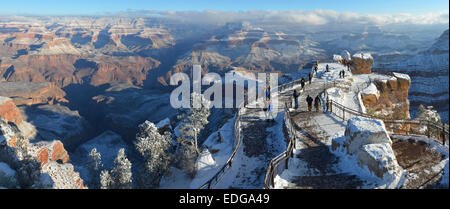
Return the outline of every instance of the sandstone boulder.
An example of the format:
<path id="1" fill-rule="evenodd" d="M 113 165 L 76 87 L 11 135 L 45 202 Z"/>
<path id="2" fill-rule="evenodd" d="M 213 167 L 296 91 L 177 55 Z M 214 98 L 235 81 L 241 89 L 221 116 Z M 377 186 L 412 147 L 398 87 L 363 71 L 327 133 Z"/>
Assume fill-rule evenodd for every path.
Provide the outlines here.
<path id="1" fill-rule="evenodd" d="M 356 157 L 357 163 L 362 169 L 366 169 L 375 176 L 381 179 L 387 188 L 394 188 L 398 187 L 399 182 L 403 175 L 403 169 L 399 166 L 394 152 L 392 149 L 392 142 L 387 132 L 383 122 L 381 120 L 371 119 L 360 117 L 355 117 L 348 120 L 345 132 L 345 136 L 340 138 L 336 138 L 332 140 L 332 150 L 347 155 L 352 155 Z"/>
<path id="2" fill-rule="evenodd" d="M 361 92 L 361 98 L 363 102 L 363 103 L 368 105 L 373 103 L 377 103 L 377 102 L 379 98 L 380 94 L 377 88 L 374 83 L 371 83 L 369 86 L 362 91 Z"/>
<path id="3" fill-rule="evenodd" d="M 24 121 L 20 112 L 20 111 L 14 103 L 13 100 L 7 97 L 0 96 L 0 118 L 4 118 L 3 119 L 6 123 L 10 122 L 14 124 L 16 128 L 20 129 L 19 130 L 25 138 L 32 138 L 36 135 L 36 131 L 35 127 L 28 123 L 29 122 Z M 11 146 L 15 147 L 15 144 L 17 139 L 14 137 L 12 139 L 8 141 L 8 145 Z"/>
<path id="4" fill-rule="evenodd" d="M 384 123 L 380 120 L 370 119 L 362 117 L 355 117 L 348 120 L 348 124 L 347 124 L 345 132 L 346 140 L 344 143 L 346 147 L 347 152 L 350 154 L 357 154 L 362 146 L 368 144 L 380 143 L 384 143 L 393 144 L 387 132 L 386 131 Z"/>
<path id="5" fill-rule="evenodd" d="M 23 140 L 23 145 L 31 156 L 35 158 L 37 162 L 41 163 L 39 184 L 40 184 L 39 188 L 54 188 L 75 189 L 86 188 L 83 184 L 83 182 L 78 173 L 73 170 L 73 165 L 69 163 L 69 156 L 62 143 L 57 140 L 50 142 L 42 142 L 32 143 L 27 139 Z M 14 124 L 8 124 L 2 119 L 0 119 L 0 157 L 5 160 L 14 164 L 11 168 L 16 168 L 20 167 L 22 156 L 17 154 L 15 151 L 17 145 L 15 141 L 12 147 L 10 142 L 15 140 L 23 137 L 19 129 L 13 127 Z"/>
<path id="6" fill-rule="evenodd" d="M 411 81 L 408 75 L 404 74 L 397 73 L 393 73 L 390 75 L 372 74 L 368 76 L 372 82 L 368 88 L 364 89 L 361 93 L 363 103 L 368 112 L 372 112 L 376 117 L 395 119 L 397 120 L 408 119 L 410 118 L 408 92 L 408 90 L 411 84 Z M 370 94 L 369 92 L 378 92 L 378 95 L 374 94 Z M 406 126 L 401 128 L 402 130 L 407 128 Z M 368 93 L 362 93 L 366 91 Z"/>
<path id="7" fill-rule="evenodd" d="M 13 100 L 7 97 L 0 96 L 0 117 L 2 117 L 7 122 L 11 122 L 15 124 L 19 124 L 22 122 L 22 118 L 19 110 L 13 102 Z"/>
<path id="8" fill-rule="evenodd" d="M 373 57 L 368 53 L 364 53 L 360 52 L 362 53 L 357 53 L 352 56 L 352 59 L 350 67 L 352 74 L 367 74 L 371 73 L 371 69 L 374 63 Z"/>
<path id="9" fill-rule="evenodd" d="M 67 163 L 69 160 L 69 155 L 67 151 L 65 149 L 63 144 L 58 140 L 53 140 L 55 141 L 48 142 L 44 141 L 38 142 L 34 144 L 34 154 L 39 162 L 41 163 L 41 167 L 42 167 L 47 163 L 50 161 L 58 161 L 62 163 Z"/>

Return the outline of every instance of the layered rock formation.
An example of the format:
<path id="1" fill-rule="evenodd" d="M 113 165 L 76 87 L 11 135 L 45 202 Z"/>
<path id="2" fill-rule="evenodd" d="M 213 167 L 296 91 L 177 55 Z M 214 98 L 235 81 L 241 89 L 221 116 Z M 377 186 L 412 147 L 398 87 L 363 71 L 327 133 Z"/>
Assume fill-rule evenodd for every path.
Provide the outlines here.
<path id="1" fill-rule="evenodd" d="M 53 105 L 46 104 L 48 105 L 38 105 L 21 107 L 22 116 L 37 129 L 39 134 L 36 140 L 53 141 L 51 140 L 57 139 L 61 140 L 66 148 L 72 149 L 84 142 L 90 133 L 90 125 L 86 120 L 79 115 L 78 111 L 72 111 L 67 107 L 59 104 Z"/>
<path id="2" fill-rule="evenodd" d="M 13 102 L 13 100 L 7 97 L 0 96 L 0 118 L 4 118 L 2 119 L 7 123 L 11 123 L 15 125 L 21 132 L 22 135 L 27 138 L 34 138 L 36 135 L 36 130 L 34 126 L 24 120 L 20 112 L 20 111 Z M 16 137 L 12 137 L 12 138 L 8 143 L 9 146 L 15 146 L 16 141 L 17 139 Z"/>
<path id="3" fill-rule="evenodd" d="M 30 138 L 26 137 L 17 125 L 11 121 L 5 121 L 2 117 L 6 114 L 0 114 L 0 160 L 8 164 L 13 169 L 17 170 L 22 169 L 23 163 L 30 163 L 25 161 L 24 150 L 40 165 L 36 168 L 41 175 L 36 179 L 28 179 L 34 186 L 46 188 L 55 188 L 78 189 L 85 188 L 83 182 L 78 173 L 74 171 L 72 164 L 68 163 L 69 159 L 68 153 L 65 149 L 63 144 L 59 140 L 55 140 L 47 142 L 40 142 L 34 143 L 30 141 Z M 16 152 L 15 149 L 19 149 L 23 151 Z M 1 100 L 5 100 L 3 96 Z M 14 105 L 13 109 L 17 109 Z M 19 139 L 21 143 L 18 145 Z M 25 122 L 23 120 L 20 124 Z M 17 119 L 12 121 L 18 121 Z"/>
<path id="4" fill-rule="evenodd" d="M 92 97 L 93 104 L 90 108 L 98 110 L 96 119 L 101 126 L 100 128 L 104 130 L 111 130 L 121 135 L 125 140 L 130 141 L 134 140 L 138 125 L 146 120 L 155 121 L 161 120 L 167 117 L 172 117 L 178 112 L 170 106 L 170 97 L 169 93 L 160 92 L 155 90 L 141 89 L 126 83 L 113 83 L 105 92 L 96 96 Z"/>
<path id="5" fill-rule="evenodd" d="M 297 72 L 309 63 L 318 59 L 326 59 L 326 53 L 317 47 L 319 43 L 309 40 L 306 36 L 298 35 L 291 35 L 283 33 L 264 31 L 263 29 L 250 26 L 239 25 L 235 27 L 230 27 L 226 25 L 227 31 L 223 34 L 213 35 L 206 41 L 196 44 L 193 49 L 181 56 L 172 68 L 165 76 L 157 80 L 166 85 L 171 75 L 177 72 L 190 72 L 194 64 L 200 64 L 205 72 L 214 72 L 223 73 L 237 66 L 253 71 L 262 72 L 280 72 L 284 73 L 293 72 Z"/>
<path id="6" fill-rule="evenodd" d="M 168 30 L 158 26 L 148 27 L 144 18 L 119 18 L 115 19 L 93 18 L 44 19 L 36 18 L 24 18 L 16 22 L 0 22 L 0 74 L 5 81 L 27 81 L 40 82 L 49 81 L 62 88 L 71 84 L 81 84 L 86 83 L 97 86 L 112 81 L 129 81 L 136 85 L 142 85 L 142 81 L 147 78 L 148 71 L 157 67 L 160 63 L 147 55 L 142 58 L 142 54 L 151 54 L 155 51 L 173 46 L 175 41 Z"/>
<path id="7" fill-rule="evenodd" d="M 405 73 L 411 76 L 412 80 L 411 86 L 409 94 L 409 99 L 411 100 L 412 116 L 416 117 L 419 112 L 418 109 L 419 105 L 430 106 L 434 106 L 441 116 L 444 122 L 448 122 L 449 111 L 448 107 L 449 99 L 449 92 L 447 87 L 449 83 L 449 31 L 447 28 L 440 36 L 436 38 L 430 46 L 411 55 L 405 54 L 403 59 L 398 59 L 394 56 L 387 56 L 388 64 L 381 66 L 377 66 L 385 69 L 389 69 L 398 72 Z"/>
<path id="8" fill-rule="evenodd" d="M 50 82 L 34 83 L 36 82 L 0 82 L 0 95 L 12 98 L 15 105 L 23 105 L 46 104 L 52 104 L 58 102 L 69 102 L 64 98 L 66 95 L 66 93 L 54 84 Z"/>
<path id="9" fill-rule="evenodd" d="M 373 115 L 379 117 L 393 119 L 410 119 L 409 104 L 408 95 L 408 91 L 411 84 L 411 80 L 409 76 L 405 74 L 397 73 L 392 73 L 392 75 L 379 75 L 371 77 L 373 79 L 369 86 L 361 91 L 361 98 L 364 105 L 366 109 L 368 114 Z"/>

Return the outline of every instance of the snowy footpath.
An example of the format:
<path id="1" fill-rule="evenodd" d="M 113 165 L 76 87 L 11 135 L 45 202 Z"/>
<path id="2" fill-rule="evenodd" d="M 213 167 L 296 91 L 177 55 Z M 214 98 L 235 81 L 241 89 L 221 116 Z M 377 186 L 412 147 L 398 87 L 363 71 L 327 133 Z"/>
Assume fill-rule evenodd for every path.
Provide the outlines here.
<path id="1" fill-rule="evenodd" d="M 268 121 L 265 113 L 262 108 L 243 108 L 241 121 L 241 143 L 230 168 L 226 169 L 224 174 L 212 188 L 217 189 L 239 188 L 248 189 L 262 189 L 265 175 L 271 159 L 286 150 L 287 142 L 283 129 L 284 103 L 293 104 L 293 92 L 295 88 L 300 94 L 298 101 L 300 106 L 296 109 L 290 108 L 295 130 L 298 137 L 294 151 L 294 157 L 289 158 L 289 169 L 284 171 L 275 177 L 275 188 L 296 188 L 307 189 L 330 188 L 389 188 L 386 184 L 367 170 L 359 167 L 356 158 L 331 151 L 331 143 L 333 139 L 343 138 L 347 122 L 352 116 L 346 115 L 344 121 L 340 112 L 325 112 L 325 97 L 359 112 L 366 112 L 359 93 L 371 90 L 370 82 L 375 78 L 390 79 L 386 76 L 375 74 L 353 75 L 343 65 L 335 63 L 323 63 L 319 65 L 318 71 L 314 76 L 311 84 L 307 84 L 304 90 L 300 90 L 300 84 L 273 95 L 279 102 L 275 108 L 273 121 Z M 232 118 L 218 131 L 209 136 L 203 145 L 205 146 L 197 161 L 197 175 L 192 179 L 176 168 L 172 168 L 172 174 L 163 178 L 160 188 L 197 188 L 214 176 L 225 163 L 234 151 L 234 137 L 233 132 L 235 118 Z M 429 167 L 417 165 L 411 167 L 407 179 L 403 179 L 404 188 L 413 188 L 427 183 L 414 180 L 418 176 L 422 177 L 427 175 L 433 178 L 441 178 L 441 182 L 448 185 L 448 145 L 433 144 L 431 148 L 442 154 L 437 156 L 434 151 L 426 155 L 429 161 L 442 158 L 441 162 Z M 408 152 L 401 153 L 404 145 L 399 142 L 408 140 L 398 136 L 393 146 L 399 154 L 397 158 L 402 166 L 409 166 L 412 162 L 408 161 L 412 154 Z M 308 95 L 314 99 L 317 95 L 321 100 L 321 109 L 308 112 L 306 100 Z M 419 143 L 407 144 L 417 150 L 430 149 Z M 345 78 L 339 77 L 341 70 L 345 70 Z M 436 173 L 444 173 L 442 177 Z M 327 72 L 326 64 L 330 67 Z M 258 99 L 259 103 L 265 102 Z"/>
<path id="2" fill-rule="evenodd" d="M 370 81 L 375 78 L 390 79 L 386 76 L 375 74 L 352 75 L 349 71 L 345 71 L 345 78 L 340 78 L 339 72 L 346 69 L 342 64 L 331 63 L 319 64 L 319 68 L 311 86 L 307 87 L 299 98 L 299 109 L 290 109 L 295 125 L 296 133 L 300 140 L 297 140 L 293 158 L 289 158 L 289 168 L 275 177 L 275 188 L 287 188 L 316 189 L 325 188 L 329 189 L 338 188 L 392 188 L 369 171 L 358 166 L 357 159 L 331 151 L 331 145 L 332 139 L 344 137 L 347 120 L 353 116 L 346 115 L 346 120 L 342 120 L 342 113 L 338 112 L 331 113 L 323 111 L 325 107 L 322 104 L 322 109 L 317 112 L 308 112 L 305 99 L 307 95 L 313 97 L 320 95 L 323 104 L 326 96 L 336 102 L 359 112 L 366 112 L 359 96 L 361 92 L 371 90 Z M 436 144 L 434 140 L 428 139 L 429 148 L 416 142 L 408 145 L 412 151 L 420 149 L 422 154 L 418 153 L 414 154 L 425 156 L 420 159 L 411 160 L 413 153 L 401 154 L 401 148 L 404 144 L 400 145 L 398 140 L 406 140 L 410 137 L 398 137 L 393 146 L 399 161 L 404 167 L 408 167 L 409 174 L 395 185 L 402 188 L 416 188 L 427 183 L 432 179 L 439 179 L 442 185 L 448 185 L 448 145 L 444 146 Z M 329 64 L 329 70 L 325 71 L 325 64 Z M 419 175 L 424 180 L 417 182 Z M 429 161 L 422 165 L 418 161 Z M 417 141 L 424 141 L 423 137 Z M 415 164 L 411 166 L 406 163 Z M 439 163 L 439 157 L 442 158 Z"/>

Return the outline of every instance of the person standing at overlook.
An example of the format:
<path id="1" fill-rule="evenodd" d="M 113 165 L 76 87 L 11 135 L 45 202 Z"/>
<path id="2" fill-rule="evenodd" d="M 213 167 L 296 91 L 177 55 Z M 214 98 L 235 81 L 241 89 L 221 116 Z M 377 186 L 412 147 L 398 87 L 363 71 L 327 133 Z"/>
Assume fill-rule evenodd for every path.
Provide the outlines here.
<path id="1" fill-rule="evenodd" d="M 293 95 L 294 102 L 295 106 L 294 104 L 294 109 L 298 109 L 298 97 L 301 95 L 296 91 L 298 90 L 294 90 Z"/>
<path id="2" fill-rule="evenodd" d="M 309 80 L 309 84 L 311 84 L 312 80 L 312 74 L 310 72 L 308 75 Z"/>
<path id="3" fill-rule="evenodd" d="M 306 99 L 308 106 L 308 111 L 311 111 L 312 109 L 313 98 L 312 97 L 311 98 L 309 94 Z"/>
<path id="4" fill-rule="evenodd" d="M 316 110 L 317 113 L 319 110 L 319 109 L 321 102 L 319 96 L 320 95 L 317 95 L 314 100 L 314 106 Z"/>

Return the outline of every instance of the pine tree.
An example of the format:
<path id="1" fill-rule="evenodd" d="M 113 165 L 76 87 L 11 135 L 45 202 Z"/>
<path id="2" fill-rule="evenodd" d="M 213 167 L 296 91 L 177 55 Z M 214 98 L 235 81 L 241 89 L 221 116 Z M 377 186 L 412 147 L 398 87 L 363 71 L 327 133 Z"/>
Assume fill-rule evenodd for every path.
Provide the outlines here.
<path id="1" fill-rule="evenodd" d="M 191 94 L 191 107 L 177 117 L 181 120 L 182 124 L 179 129 L 181 133 L 181 137 L 177 138 L 177 142 L 181 145 L 177 147 L 177 162 L 178 166 L 193 177 L 196 171 L 195 164 L 196 159 L 199 153 L 200 153 L 198 145 L 198 136 L 205 126 L 209 123 L 208 118 L 210 114 L 210 101 L 204 98 L 204 96 L 195 92 Z M 195 107 L 194 104 L 201 104 L 197 107 Z"/>
<path id="2" fill-rule="evenodd" d="M 89 187 L 94 189 L 98 189 L 101 186 L 100 181 L 100 171 L 102 170 L 103 166 L 101 162 L 101 154 L 97 152 L 96 148 L 93 148 L 90 152 L 88 156 L 88 165 L 87 167 L 89 171 L 90 177 Z"/>
<path id="3" fill-rule="evenodd" d="M 102 170 L 100 174 L 100 179 L 101 189 L 113 189 L 113 186 L 114 182 L 108 170 Z"/>
<path id="4" fill-rule="evenodd" d="M 20 161 L 19 167 L 17 171 L 18 180 L 21 188 L 26 188 L 41 189 L 48 188 L 52 185 L 45 185 L 41 183 L 41 174 L 40 163 L 29 153 L 27 144 L 29 143 L 21 136 L 18 136 L 18 141 L 17 139 L 15 153 L 18 157 Z"/>
<path id="5" fill-rule="evenodd" d="M 132 189 L 132 181 L 131 162 L 127 158 L 125 154 L 125 149 L 123 148 L 118 151 L 117 157 L 114 162 L 114 168 L 110 171 L 105 170 L 101 171 L 100 176 L 100 183 L 102 189 Z"/>
<path id="6" fill-rule="evenodd" d="M 167 132 L 163 135 L 159 134 L 158 130 L 154 124 L 146 120 L 143 124 L 139 125 L 139 131 L 136 138 L 135 146 L 139 153 L 144 157 L 145 161 L 141 169 L 138 180 L 138 187 L 143 188 L 154 188 L 158 186 L 162 177 L 167 173 L 170 172 L 170 164 L 172 157 L 169 150 L 171 143 L 171 138 L 169 133 Z"/>
<path id="7" fill-rule="evenodd" d="M 132 180 L 131 163 L 127 158 L 125 154 L 125 149 L 121 148 L 118 152 L 117 156 L 114 162 L 114 167 L 110 173 L 114 183 L 113 184 L 113 188 L 116 189 L 131 189 L 132 187 Z"/>
<path id="8" fill-rule="evenodd" d="M 184 139 L 190 139 L 194 140 L 194 147 L 197 154 L 199 153 L 198 142 L 197 138 L 199 134 L 209 122 L 208 118 L 210 114 L 210 101 L 204 98 L 204 96 L 195 92 L 191 94 L 191 107 L 181 115 L 179 117 L 181 120 L 182 124 L 180 128 L 181 133 Z M 200 107 L 194 107 L 193 103 L 194 104 L 200 104 Z"/>

